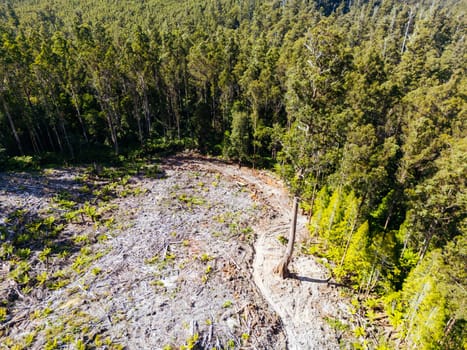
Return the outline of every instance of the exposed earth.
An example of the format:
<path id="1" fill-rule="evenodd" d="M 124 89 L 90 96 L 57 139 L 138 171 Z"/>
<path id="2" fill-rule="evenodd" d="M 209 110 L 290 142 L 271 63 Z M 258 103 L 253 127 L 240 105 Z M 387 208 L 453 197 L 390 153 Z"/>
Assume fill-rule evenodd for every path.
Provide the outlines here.
<path id="1" fill-rule="evenodd" d="M 306 239 L 306 217 L 299 216 L 299 237 L 291 267 L 295 277 L 283 280 L 271 272 L 286 249 L 277 237 L 288 234 L 291 203 L 284 186 L 271 174 L 233 165 L 191 154 L 182 154 L 164 160 L 155 171 L 144 169 L 133 176 L 103 176 L 98 169 L 81 168 L 50 170 L 38 174 L 20 173 L 0 173 L 0 225 L 2 236 L 0 283 L 0 302 L 5 315 L 0 317 L 0 349 L 20 348 L 43 349 L 65 348 L 92 349 L 194 349 L 231 348 L 254 349 L 334 349 L 346 343 L 341 328 L 330 325 L 346 324 L 350 307 L 339 294 L 338 287 L 328 282 L 327 272 L 312 256 L 300 254 L 300 243 Z M 23 232 L 30 239 L 21 241 L 17 232 Z"/>

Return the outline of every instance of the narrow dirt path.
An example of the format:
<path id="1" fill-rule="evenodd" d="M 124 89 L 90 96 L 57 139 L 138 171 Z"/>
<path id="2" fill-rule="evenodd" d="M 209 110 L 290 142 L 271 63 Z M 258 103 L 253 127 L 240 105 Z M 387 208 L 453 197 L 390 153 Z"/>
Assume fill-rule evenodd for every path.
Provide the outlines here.
<path id="1" fill-rule="evenodd" d="M 337 320 L 344 323 L 349 313 L 349 306 L 338 293 L 336 287 L 327 283 L 327 270 L 312 257 L 307 255 L 298 254 L 300 243 L 307 238 L 306 221 L 306 216 L 299 215 L 297 232 L 298 240 L 290 270 L 295 274 L 295 278 L 283 280 L 272 272 L 274 268 L 284 253 L 285 248 L 276 237 L 280 235 L 287 236 L 291 218 L 291 202 L 287 190 L 280 181 L 267 173 L 246 168 L 240 168 L 215 161 L 194 160 L 202 168 L 219 172 L 237 182 L 250 188 L 257 199 L 267 205 L 269 211 L 268 216 L 255 223 L 254 228 L 257 235 L 253 268 L 254 281 L 260 290 L 263 296 L 280 317 L 287 335 L 288 349 L 338 349 L 343 333 L 337 329 L 333 328 L 329 325 Z"/>

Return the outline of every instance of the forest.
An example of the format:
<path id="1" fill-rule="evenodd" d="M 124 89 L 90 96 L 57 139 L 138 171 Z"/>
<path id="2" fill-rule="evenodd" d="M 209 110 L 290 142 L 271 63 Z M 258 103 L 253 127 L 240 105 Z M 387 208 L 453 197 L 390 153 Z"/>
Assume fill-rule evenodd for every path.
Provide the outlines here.
<path id="1" fill-rule="evenodd" d="M 361 344 L 361 348 L 458 349 L 467 347 L 467 191 L 467 85 L 466 2 L 462 0 L 205 0 L 78 1 L 10 0 L 0 6 L 0 170 L 34 170 L 48 164 L 70 165 L 97 161 L 118 163 L 145 158 L 163 152 L 193 149 L 255 168 L 272 168 L 282 177 L 309 217 L 309 243 L 300 249 L 323 260 L 336 280 L 351 287 L 355 300 L 355 311 L 371 322 L 379 323 L 381 314 L 397 335 L 388 339 L 378 338 L 378 333 Z"/>

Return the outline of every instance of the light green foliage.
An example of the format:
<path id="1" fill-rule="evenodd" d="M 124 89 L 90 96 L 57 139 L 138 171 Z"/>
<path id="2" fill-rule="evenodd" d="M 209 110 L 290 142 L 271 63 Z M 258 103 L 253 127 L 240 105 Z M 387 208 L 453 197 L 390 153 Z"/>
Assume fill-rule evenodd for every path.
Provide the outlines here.
<path id="1" fill-rule="evenodd" d="M 369 254 L 367 250 L 367 246 L 369 239 L 369 227 L 368 222 L 364 222 L 349 239 L 350 239 L 349 246 L 344 258 L 343 257 L 342 271 L 335 271 L 337 277 L 343 277 L 343 272 L 350 275 L 352 282 L 357 285 L 362 282 L 367 280 L 370 274 L 371 264 Z"/>
<path id="2" fill-rule="evenodd" d="M 340 331 L 344 331 L 348 330 L 349 326 L 346 324 L 345 324 L 340 320 L 336 318 L 326 317 L 325 320 L 329 325 L 329 326 L 335 330 Z"/>
<path id="3" fill-rule="evenodd" d="M 322 189 L 318 195 L 317 202 L 311 222 L 310 229 L 313 235 L 320 236 L 324 251 L 320 252 L 335 261 L 341 260 L 345 253 L 350 243 L 354 241 L 353 236 L 356 227 L 358 212 L 359 201 L 353 192 L 346 193 L 341 189 L 336 189 L 329 198 L 326 189 Z"/>
<path id="4" fill-rule="evenodd" d="M 226 344 L 226 348 L 229 349 L 234 349 L 235 347 L 235 341 L 233 339 L 229 339 Z"/>
<path id="5" fill-rule="evenodd" d="M 29 262 L 24 261 L 20 261 L 9 274 L 10 277 L 20 284 L 24 285 L 28 283 L 30 279 L 29 272 L 31 269 Z"/>
<path id="6" fill-rule="evenodd" d="M 37 280 L 39 286 L 43 285 L 47 282 L 48 278 L 48 275 L 46 271 L 44 271 L 42 272 L 36 276 L 36 280 Z"/>
<path id="7" fill-rule="evenodd" d="M 72 265 L 72 267 L 75 272 L 80 273 L 84 272 L 87 267 L 94 261 L 101 257 L 104 253 L 105 252 L 92 252 L 91 248 L 85 246 L 85 247 L 81 248 L 79 255 L 76 258 Z"/>
<path id="8" fill-rule="evenodd" d="M 439 252 L 435 251 L 430 255 L 430 259 L 427 259 L 421 264 L 415 268 L 404 285 L 402 292 L 402 299 L 406 304 L 407 310 L 404 317 L 403 326 L 407 340 L 410 345 L 419 347 L 423 344 L 435 344 L 442 338 L 444 328 L 446 295 L 443 289 L 443 284 L 438 281 L 437 270 L 439 270 L 441 262 L 441 257 Z"/>
<path id="9" fill-rule="evenodd" d="M 388 297 L 385 302 L 391 322 L 399 329 L 404 336 L 407 343 L 412 347 L 419 347 L 428 349 L 443 344 L 450 347 L 459 335 L 466 332 L 462 329 L 466 316 L 464 311 L 466 292 L 462 287 L 451 279 L 452 277 L 459 278 L 465 277 L 465 272 L 457 269 L 461 257 L 457 254 L 466 238 L 457 241 L 457 246 L 453 245 L 449 247 L 449 251 L 443 254 L 438 250 L 432 251 L 429 256 L 413 269 L 403 286 L 402 291 Z M 449 327 L 449 331 L 446 335 L 446 327 Z M 445 274 L 447 270 L 451 270 L 449 274 Z"/>
<path id="10" fill-rule="evenodd" d="M 92 222 L 96 222 L 98 220 L 99 216 L 98 210 L 97 206 L 93 205 L 89 204 L 91 203 L 85 202 L 81 209 L 81 212 L 91 219 Z"/>
<path id="11" fill-rule="evenodd" d="M 185 194 L 182 194 L 178 195 L 177 199 L 184 204 L 190 209 L 196 206 L 202 205 L 206 203 L 206 200 L 203 198 L 196 196 L 193 195 L 193 196 Z"/>
<path id="12" fill-rule="evenodd" d="M 186 344 L 181 346 L 180 349 L 183 350 L 191 350 L 195 348 L 198 343 L 199 339 L 199 335 L 200 334 L 196 333 L 195 334 L 187 339 Z"/>
<path id="13" fill-rule="evenodd" d="M 2 322 L 6 320 L 8 314 L 7 310 L 8 312 L 7 308 L 3 307 L 0 307 L 0 322 Z"/>

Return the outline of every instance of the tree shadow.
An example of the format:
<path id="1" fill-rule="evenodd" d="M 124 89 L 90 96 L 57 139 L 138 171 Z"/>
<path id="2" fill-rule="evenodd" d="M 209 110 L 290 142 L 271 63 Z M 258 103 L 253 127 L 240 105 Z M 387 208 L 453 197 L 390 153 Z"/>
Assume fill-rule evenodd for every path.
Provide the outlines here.
<path id="1" fill-rule="evenodd" d="M 341 287 L 352 288 L 346 284 L 340 283 L 333 281 L 332 282 L 332 277 L 330 277 L 326 279 L 321 279 L 313 278 L 305 276 L 301 276 L 295 273 L 290 273 L 290 278 L 298 280 L 302 282 L 325 284 L 338 287 Z"/>

